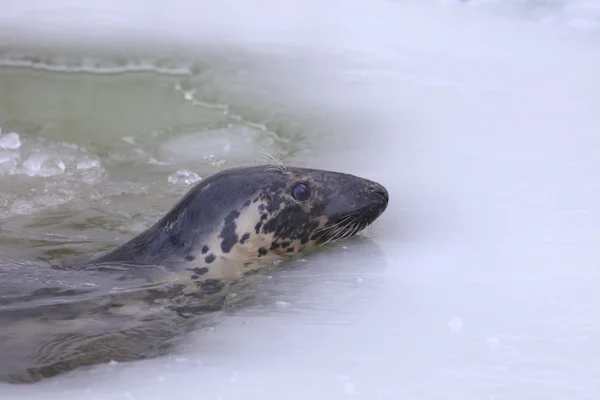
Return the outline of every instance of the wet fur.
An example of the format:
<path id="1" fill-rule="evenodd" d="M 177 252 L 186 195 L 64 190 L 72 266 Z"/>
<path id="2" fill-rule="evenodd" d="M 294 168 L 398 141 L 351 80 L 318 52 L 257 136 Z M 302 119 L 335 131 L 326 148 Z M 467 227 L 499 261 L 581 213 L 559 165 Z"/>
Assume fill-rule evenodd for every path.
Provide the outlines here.
<path id="1" fill-rule="evenodd" d="M 387 199 L 382 198 L 381 193 L 388 194 L 382 186 L 374 182 L 347 174 L 277 165 L 260 166 L 230 169 L 213 175 L 197 184 L 162 218 L 146 231 L 107 254 L 89 261 L 89 263 L 119 262 L 164 265 L 173 270 L 181 272 L 183 285 L 193 283 L 192 292 L 202 291 L 202 282 L 212 282 L 207 291 L 215 292 L 215 280 L 237 280 L 249 273 L 253 273 L 277 260 L 286 259 L 309 247 L 334 241 L 357 233 L 375 220 L 387 207 Z M 296 201 L 292 195 L 292 187 L 299 182 L 307 183 L 311 190 L 311 198 L 305 202 Z"/>
<path id="2" fill-rule="evenodd" d="M 97 281 L 99 271 L 107 282 L 107 289 L 126 282 L 125 289 L 79 293 L 48 292 L 46 287 L 34 292 L 33 299 L 40 300 L 41 307 L 0 306 L 0 346 L 3 364 L 0 368 L 0 379 L 13 382 L 31 382 L 82 366 L 116 359 L 122 361 L 154 355 L 179 331 L 189 318 L 220 310 L 226 306 L 227 295 L 240 285 L 246 275 L 257 273 L 308 248 L 322 245 L 354 235 L 377 219 L 387 206 L 387 193 L 381 185 L 352 175 L 319 170 L 298 168 L 277 164 L 231 169 L 219 172 L 199 182 L 159 220 L 145 231 L 113 250 L 74 267 L 72 272 L 87 273 Z M 299 182 L 307 183 L 311 191 L 311 198 L 303 203 L 293 198 L 292 189 Z M 160 268 L 159 274 L 144 280 L 144 271 L 155 271 Z M 135 275 L 137 280 L 121 277 L 120 273 Z M 28 332 L 27 336 L 20 336 L 19 332 Z"/>

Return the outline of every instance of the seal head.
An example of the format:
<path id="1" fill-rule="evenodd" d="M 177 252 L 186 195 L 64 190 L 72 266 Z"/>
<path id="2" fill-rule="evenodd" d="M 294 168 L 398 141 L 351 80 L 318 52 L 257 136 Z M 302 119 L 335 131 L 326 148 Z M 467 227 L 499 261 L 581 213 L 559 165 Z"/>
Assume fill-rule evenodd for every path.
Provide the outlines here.
<path id="1" fill-rule="evenodd" d="M 286 258 L 308 248 L 339 240 L 356 234 L 376 220 L 386 209 L 389 198 L 387 190 L 378 183 L 346 173 L 276 165 L 263 165 L 229 169 L 216 173 L 198 183 L 162 218 L 147 230 L 109 253 L 89 262 L 120 262 L 175 266 L 192 264 L 198 267 L 215 267 L 219 261 L 238 262 L 250 268 L 257 261 L 271 261 Z"/>

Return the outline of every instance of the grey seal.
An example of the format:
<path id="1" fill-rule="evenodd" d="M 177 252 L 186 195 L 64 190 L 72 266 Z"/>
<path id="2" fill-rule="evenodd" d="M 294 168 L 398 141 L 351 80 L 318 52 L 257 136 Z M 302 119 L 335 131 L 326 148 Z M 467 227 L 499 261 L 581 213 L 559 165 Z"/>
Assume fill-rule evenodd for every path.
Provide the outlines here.
<path id="1" fill-rule="evenodd" d="M 0 303 L 0 379 L 9 382 L 32 382 L 81 367 L 114 360 L 126 361 L 159 355 L 163 345 L 183 329 L 189 319 L 223 309 L 228 295 L 247 275 L 258 273 L 305 250 L 353 236 L 375 221 L 387 208 L 389 197 L 387 190 L 380 183 L 345 173 L 280 165 L 261 165 L 227 169 L 216 173 L 197 183 L 158 221 L 140 234 L 110 251 L 68 268 L 48 269 L 43 273 L 62 283 L 49 286 L 49 279 L 36 280 L 29 290 Z M 93 289 L 74 286 L 82 281 L 93 283 Z"/>

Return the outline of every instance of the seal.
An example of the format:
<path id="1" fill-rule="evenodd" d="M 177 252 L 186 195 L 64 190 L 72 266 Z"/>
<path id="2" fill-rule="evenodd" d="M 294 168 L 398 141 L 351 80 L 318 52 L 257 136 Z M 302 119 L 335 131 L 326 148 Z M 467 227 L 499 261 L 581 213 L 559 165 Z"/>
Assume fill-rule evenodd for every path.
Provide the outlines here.
<path id="1" fill-rule="evenodd" d="M 27 343 L 22 347 L 33 350 L 34 354 L 19 364 L 18 371 L 1 372 L 7 368 L 3 358 L 0 376 L 8 376 L 7 381 L 34 381 L 82 366 L 113 360 L 130 360 L 144 357 L 151 353 L 141 348 L 147 340 L 139 334 L 144 326 L 161 319 L 170 321 L 164 326 L 174 327 L 174 319 L 184 320 L 224 308 L 228 293 L 247 275 L 258 273 L 307 249 L 319 247 L 355 235 L 372 223 L 385 211 L 389 200 L 388 191 L 378 183 L 345 173 L 280 165 L 261 165 L 228 169 L 214 174 L 196 184 L 167 213 L 148 229 L 107 253 L 98 255 L 74 267 L 73 272 L 92 271 L 96 280 L 99 271 L 116 271 L 143 277 L 145 272 L 161 268 L 161 278 L 151 277 L 135 283 L 122 291 L 106 291 L 92 296 L 87 292 L 77 301 L 42 302 L 43 306 L 24 312 L 23 306 L 0 311 L 0 326 L 17 326 L 14 318 L 27 316 L 31 320 L 35 312 L 43 313 L 43 321 L 55 327 L 68 321 L 67 337 L 60 329 L 46 338 L 47 330 L 26 324 L 28 331 L 43 331 L 36 344 Z M 119 320 L 123 329 L 117 329 L 110 323 L 110 333 L 93 331 L 103 318 L 109 321 Z M 64 292 L 37 287 L 35 294 L 55 297 Z M 152 338 L 162 342 L 164 336 L 153 331 Z M 169 313 L 167 317 L 157 317 L 156 311 Z M 72 272 L 61 269 L 61 276 Z M 0 328 L 0 337 L 7 337 Z M 147 346 L 156 347 L 156 341 Z M 104 287 L 114 287 L 112 282 Z"/>
<path id="2" fill-rule="evenodd" d="M 344 173 L 310 169 L 268 165 L 224 170 L 211 176 L 197 184 L 159 221 L 144 232 L 107 254 L 91 259 L 87 263 L 119 262 L 166 265 L 184 270 L 190 265 L 216 272 L 223 262 L 251 268 L 260 261 L 284 258 L 312 246 L 334 241 L 354 235 L 376 220 L 386 208 L 389 199 L 387 190 L 380 184 Z"/>

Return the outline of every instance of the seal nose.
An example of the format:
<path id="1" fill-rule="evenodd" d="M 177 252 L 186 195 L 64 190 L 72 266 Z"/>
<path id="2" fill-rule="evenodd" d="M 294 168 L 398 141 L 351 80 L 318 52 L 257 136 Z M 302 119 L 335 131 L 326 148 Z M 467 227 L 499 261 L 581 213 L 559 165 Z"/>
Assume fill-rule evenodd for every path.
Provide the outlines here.
<path id="1" fill-rule="evenodd" d="M 385 187 L 381 186 L 383 185 L 377 184 L 375 183 L 369 187 L 369 192 L 370 192 L 379 196 L 385 200 L 386 205 L 389 201 L 389 196 L 388 192 Z"/>

